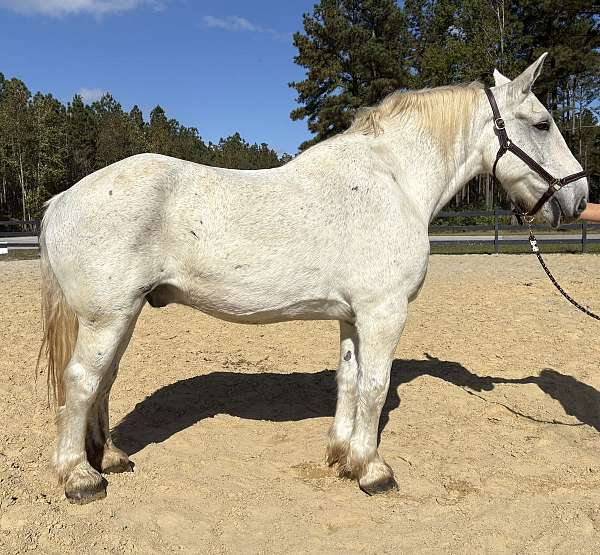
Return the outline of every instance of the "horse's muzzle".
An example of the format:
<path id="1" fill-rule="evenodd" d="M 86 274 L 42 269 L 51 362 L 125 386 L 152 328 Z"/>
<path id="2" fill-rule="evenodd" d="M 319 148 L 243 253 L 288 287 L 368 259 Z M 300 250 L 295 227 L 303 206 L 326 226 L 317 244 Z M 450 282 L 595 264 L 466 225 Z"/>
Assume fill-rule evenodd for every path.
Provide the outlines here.
<path id="1" fill-rule="evenodd" d="M 577 218 L 583 213 L 586 208 L 587 204 L 587 199 L 585 195 L 583 195 L 577 204 L 575 211 L 575 217 L 578 217 Z"/>

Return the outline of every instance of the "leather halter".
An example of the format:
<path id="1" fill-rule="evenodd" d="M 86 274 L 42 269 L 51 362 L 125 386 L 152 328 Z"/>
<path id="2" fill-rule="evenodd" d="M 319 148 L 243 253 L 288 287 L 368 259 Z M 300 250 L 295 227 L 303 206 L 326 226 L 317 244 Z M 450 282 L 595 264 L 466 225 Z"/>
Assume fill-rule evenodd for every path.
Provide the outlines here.
<path id="1" fill-rule="evenodd" d="M 485 92 L 491 106 L 494 118 L 494 131 L 499 141 L 500 146 L 493 167 L 493 175 L 496 180 L 496 167 L 500 159 L 507 151 L 511 152 L 523 161 L 530 168 L 547 182 L 550 186 L 532 208 L 526 212 L 515 212 L 518 217 L 532 218 L 552 196 L 566 185 L 585 177 L 586 175 L 585 171 L 581 171 L 562 178 L 556 178 L 548 172 L 539 164 L 511 141 L 508 136 L 505 128 L 505 124 L 500 114 L 494 95 L 489 87 L 485 87 Z"/>

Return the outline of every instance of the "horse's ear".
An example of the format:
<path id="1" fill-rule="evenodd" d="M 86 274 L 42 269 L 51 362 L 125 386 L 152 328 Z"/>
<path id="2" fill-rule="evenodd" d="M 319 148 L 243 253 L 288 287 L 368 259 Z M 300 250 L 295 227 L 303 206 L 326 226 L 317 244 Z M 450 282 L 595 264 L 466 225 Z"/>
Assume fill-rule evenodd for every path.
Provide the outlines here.
<path id="1" fill-rule="evenodd" d="M 495 86 L 500 86 L 511 82 L 511 80 L 505 76 L 496 69 L 494 69 L 493 75 L 495 83 Z"/>
<path id="2" fill-rule="evenodd" d="M 513 90 L 516 95 L 528 95 L 531 91 L 533 85 L 535 81 L 540 74 L 544 60 L 547 56 L 547 52 L 545 52 L 519 76 L 512 81 Z"/>

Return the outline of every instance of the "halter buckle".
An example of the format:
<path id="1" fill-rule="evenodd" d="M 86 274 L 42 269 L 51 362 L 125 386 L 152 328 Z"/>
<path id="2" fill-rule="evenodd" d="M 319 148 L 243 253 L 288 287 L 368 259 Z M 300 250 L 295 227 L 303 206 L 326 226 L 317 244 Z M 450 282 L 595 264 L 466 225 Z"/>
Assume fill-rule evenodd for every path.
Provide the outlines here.
<path id="1" fill-rule="evenodd" d="M 558 192 L 563 186 L 563 185 L 560 179 L 555 179 L 550 185 L 551 188 L 556 192 Z"/>
<path id="2" fill-rule="evenodd" d="M 505 124 L 504 120 L 500 117 L 494 120 L 494 126 L 496 130 L 501 130 L 505 129 Z"/>

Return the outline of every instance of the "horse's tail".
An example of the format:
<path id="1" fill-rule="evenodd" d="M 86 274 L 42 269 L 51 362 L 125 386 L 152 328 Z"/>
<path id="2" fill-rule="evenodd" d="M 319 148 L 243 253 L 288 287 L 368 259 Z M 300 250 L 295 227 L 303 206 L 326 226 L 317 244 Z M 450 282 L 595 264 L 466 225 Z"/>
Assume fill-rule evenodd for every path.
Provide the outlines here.
<path id="1" fill-rule="evenodd" d="M 46 228 L 52 216 L 52 204 L 56 197 L 46 204 L 46 211 L 43 218 L 40 237 L 41 279 L 41 290 L 43 333 L 43 338 L 38 357 L 36 368 L 36 375 L 43 359 L 47 370 L 48 403 L 53 399 L 55 408 L 65 405 L 65 395 L 63 381 L 64 371 L 73 353 L 78 332 L 78 321 L 74 312 L 68 305 L 50 262 L 46 242 Z"/>

